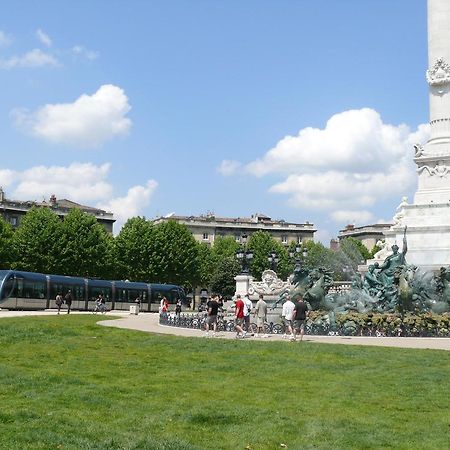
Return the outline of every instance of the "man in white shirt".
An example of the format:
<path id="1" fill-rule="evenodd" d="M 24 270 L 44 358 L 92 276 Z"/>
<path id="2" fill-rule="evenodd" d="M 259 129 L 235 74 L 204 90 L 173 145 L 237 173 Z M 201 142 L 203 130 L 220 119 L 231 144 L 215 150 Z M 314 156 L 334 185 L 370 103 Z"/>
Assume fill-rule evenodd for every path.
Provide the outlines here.
<path id="1" fill-rule="evenodd" d="M 248 294 L 246 294 L 243 299 L 244 305 L 244 329 L 247 333 L 249 329 L 251 313 L 253 305 L 250 299 Z"/>
<path id="2" fill-rule="evenodd" d="M 282 312 L 282 317 L 284 324 L 285 328 L 285 332 L 283 336 L 283 338 L 287 338 L 290 334 L 291 338 L 293 336 L 292 331 L 292 327 L 293 315 L 295 307 L 294 303 L 290 300 L 290 296 L 289 298 L 288 296 L 286 301 L 283 305 Z"/>

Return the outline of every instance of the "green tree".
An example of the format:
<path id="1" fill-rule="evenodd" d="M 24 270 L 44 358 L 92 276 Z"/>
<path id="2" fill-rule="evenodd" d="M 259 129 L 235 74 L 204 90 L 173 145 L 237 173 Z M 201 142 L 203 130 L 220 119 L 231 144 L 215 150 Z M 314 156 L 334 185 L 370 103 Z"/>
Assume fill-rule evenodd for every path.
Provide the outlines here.
<path id="1" fill-rule="evenodd" d="M 184 286 L 191 287 L 197 286 L 200 281 L 199 254 L 199 249 L 198 244 L 186 226 L 173 220 L 167 221 L 155 226 L 155 243 L 152 258 L 152 264 L 155 269 L 155 281 L 163 283 L 172 283 Z"/>
<path id="2" fill-rule="evenodd" d="M 240 265 L 234 256 L 228 256 L 219 260 L 213 273 L 212 274 L 210 284 L 211 290 L 226 297 L 234 296 L 236 285 L 234 278 L 240 271 Z"/>
<path id="3" fill-rule="evenodd" d="M 112 236 L 108 234 L 104 227 L 98 223 L 95 217 L 78 209 L 72 209 L 65 217 L 61 229 L 61 234 L 60 245 L 61 249 L 60 268 L 60 273 L 67 275 L 106 278 L 110 278 L 113 265 L 113 240 Z"/>
<path id="4" fill-rule="evenodd" d="M 214 244 L 212 248 L 212 256 L 218 260 L 222 258 L 229 257 L 235 257 L 236 253 L 240 246 L 240 245 L 233 237 L 229 236 L 219 236 L 214 240 Z"/>
<path id="5" fill-rule="evenodd" d="M 198 243 L 198 257 L 199 279 L 199 284 L 203 287 L 209 287 L 211 282 L 211 278 L 214 271 L 217 265 L 217 261 L 214 257 L 213 252 L 210 246 L 204 243 Z"/>
<path id="6" fill-rule="evenodd" d="M 26 214 L 21 221 L 20 225 L 14 233 L 13 241 L 17 252 L 17 258 L 14 264 L 16 269 L 35 272 L 50 273 L 58 273 L 60 257 L 61 257 L 61 243 L 62 223 L 56 214 L 49 209 L 32 207 Z"/>
<path id="7" fill-rule="evenodd" d="M 315 242 L 311 240 L 306 242 L 302 244 L 302 252 L 305 247 L 307 251 L 306 261 L 303 262 L 306 267 L 310 269 L 320 267 L 324 267 L 328 269 L 332 269 L 334 265 L 332 261 L 335 256 L 335 252 L 325 247 L 321 242 Z"/>
<path id="8" fill-rule="evenodd" d="M 154 225 L 143 217 L 133 217 L 127 221 L 115 239 L 114 248 L 117 265 L 116 272 L 116 277 L 122 279 L 127 279 L 131 281 L 148 281 L 154 279 L 156 275 L 156 271 L 152 264 L 152 256 L 154 252 L 155 238 Z"/>
<path id="9" fill-rule="evenodd" d="M 266 231 L 257 231 L 251 235 L 247 247 L 253 251 L 253 258 L 250 267 L 250 272 L 256 279 L 260 279 L 263 271 L 270 268 L 270 264 L 268 258 L 269 253 L 275 252 L 279 260 L 277 266 L 277 273 L 280 278 L 284 279 L 288 277 L 292 270 L 292 266 L 290 262 L 287 250 L 280 242 L 275 239 Z"/>
<path id="10" fill-rule="evenodd" d="M 375 244 L 370 252 L 370 258 L 368 259 L 373 259 L 376 253 L 381 250 L 382 247 L 376 244 Z"/>
<path id="11" fill-rule="evenodd" d="M 360 240 L 350 237 L 349 237 L 342 240 L 340 244 L 340 248 L 350 257 L 353 259 L 358 259 L 358 263 L 361 264 L 363 260 L 365 261 L 371 258 L 371 252 L 367 248 Z"/>
<path id="12" fill-rule="evenodd" d="M 16 260 L 16 255 L 14 243 L 13 238 L 13 231 L 12 226 L 1 217 L 0 218 L 0 269 L 9 269 Z"/>

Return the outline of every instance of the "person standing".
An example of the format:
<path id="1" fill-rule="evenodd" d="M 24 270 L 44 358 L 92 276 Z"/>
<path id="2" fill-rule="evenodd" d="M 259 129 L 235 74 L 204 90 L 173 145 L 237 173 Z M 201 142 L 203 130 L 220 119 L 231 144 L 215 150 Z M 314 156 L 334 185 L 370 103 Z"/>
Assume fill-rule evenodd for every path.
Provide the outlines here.
<path id="1" fill-rule="evenodd" d="M 294 337 L 293 332 L 293 317 L 295 305 L 294 304 L 291 300 L 289 296 L 288 296 L 286 301 L 283 305 L 282 312 L 282 316 L 284 324 L 285 330 L 283 337 L 284 338 L 288 338 L 289 335 L 291 339 Z"/>
<path id="2" fill-rule="evenodd" d="M 235 322 L 236 338 L 244 337 L 246 333 L 244 331 L 242 327 L 243 327 L 244 319 L 244 303 L 241 298 L 240 294 L 238 294 L 236 298 L 235 305 Z"/>
<path id="3" fill-rule="evenodd" d="M 248 294 L 245 294 L 243 302 L 244 302 L 244 328 L 245 332 L 248 332 L 249 330 L 250 323 L 251 313 L 253 306 Z"/>
<path id="4" fill-rule="evenodd" d="M 256 317 L 257 328 L 257 332 L 255 337 L 259 337 L 259 333 L 263 337 L 267 337 L 267 333 L 266 335 L 264 330 L 265 324 L 267 317 L 267 303 L 264 301 L 262 293 L 259 296 L 258 302 L 257 302 L 255 307 L 254 314 Z"/>
<path id="5" fill-rule="evenodd" d="M 58 293 L 56 297 L 55 302 L 57 306 L 58 310 L 58 314 L 60 314 L 61 307 L 63 303 L 63 298 L 61 294 L 62 293 Z"/>
<path id="6" fill-rule="evenodd" d="M 182 308 L 182 302 L 180 298 L 178 298 L 175 307 L 175 311 L 176 317 L 179 321 L 180 317 Z"/>
<path id="7" fill-rule="evenodd" d="M 70 314 L 72 302 L 73 301 L 73 297 L 70 288 L 64 298 L 64 299 L 68 309 L 67 312 L 67 314 Z"/>
<path id="8" fill-rule="evenodd" d="M 295 340 L 299 332 L 300 334 L 300 341 L 302 341 L 304 333 L 304 329 L 307 317 L 309 315 L 309 311 L 306 302 L 304 302 L 303 297 L 299 296 L 297 301 L 295 302 L 294 317 L 294 331 L 293 340 Z"/>
<path id="9" fill-rule="evenodd" d="M 208 306 L 206 323 L 205 327 L 206 331 L 206 337 L 209 337 L 210 326 L 212 325 L 214 334 L 214 336 L 217 330 L 217 319 L 219 307 L 218 298 L 218 296 L 213 296 L 211 300 L 208 302 Z"/>

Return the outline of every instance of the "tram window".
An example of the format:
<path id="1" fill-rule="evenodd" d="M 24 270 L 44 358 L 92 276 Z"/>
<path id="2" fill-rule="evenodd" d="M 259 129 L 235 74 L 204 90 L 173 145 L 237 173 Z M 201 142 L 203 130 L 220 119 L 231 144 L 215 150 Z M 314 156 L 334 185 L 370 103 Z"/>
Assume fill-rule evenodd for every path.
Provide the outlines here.
<path id="1" fill-rule="evenodd" d="M 99 294 L 102 294 L 104 298 L 105 298 L 107 302 L 111 301 L 111 288 L 105 287 L 90 286 L 89 289 L 89 299 L 91 300 L 95 300 L 98 298 Z"/>
<path id="2" fill-rule="evenodd" d="M 22 298 L 45 299 L 47 292 L 46 283 L 42 282 L 30 281 L 22 279 L 18 279 L 14 291 L 15 297 Z"/>
<path id="3" fill-rule="evenodd" d="M 143 301 L 145 292 L 141 290 L 137 290 L 136 289 L 132 290 L 129 290 L 129 300 L 130 302 L 134 302 L 138 297 L 141 299 L 141 303 Z"/>
<path id="4" fill-rule="evenodd" d="M 117 289 L 116 292 L 116 302 L 127 302 L 127 290 L 123 289 Z"/>
<path id="5" fill-rule="evenodd" d="M 9 298 L 12 294 L 15 283 L 13 278 L 10 278 L 4 282 L 3 288 L 1 293 L 2 295 L 2 300 L 5 299 Z"/>
<path id="6" fill-rule="evenodd" d="M 85 300 L 85 289 L 83 285 L 77 285 L 57 283 L 52 283 L 51 286 L 52 286 L 51 293 L 53 299 L 56 298 L 56 295 L 59 294 L 65 295 L 68 291 L 70 289 L 72 293 L 74 300 Z"/>
<path id="7" fill-rule="evenodd" d="M 153 303 L 160 303 L 160 302 L 165 295 L 166 297 L 166 293 L 165 291 L 157 290 L 152 290 L 152 294 L 151 301 Z"/>

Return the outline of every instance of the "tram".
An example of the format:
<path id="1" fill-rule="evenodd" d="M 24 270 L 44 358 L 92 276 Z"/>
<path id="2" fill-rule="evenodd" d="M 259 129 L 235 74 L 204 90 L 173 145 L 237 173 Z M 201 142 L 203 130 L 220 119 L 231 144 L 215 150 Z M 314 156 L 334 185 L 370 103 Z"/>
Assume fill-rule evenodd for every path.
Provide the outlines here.
<path id="1" fill-rule="evenodd" d="M 140 299 L 141 311 L 155 312 L 159 309 L 161 298 L 166 297 L 170 304 L 175 304 L 179 298 L 186 307 L 188 302 L 184 290 L 178 285 L 137 282 L 104 280 L 57 275 L 53 275 L 13 270 L 0 270 L 0 308 L 15 310 L 36 310 L 57 308 L 55 301 L 57 295 L 60 294 L 64 297 L 69 290 L 73 293 L 72 310 L 79 310 L 86 311 L 94 308 L 97 297 L 102 294 L 106 302 L 107 310 L 128 310 L 130 305 L 136 305 L 136 299 Z"/>

